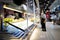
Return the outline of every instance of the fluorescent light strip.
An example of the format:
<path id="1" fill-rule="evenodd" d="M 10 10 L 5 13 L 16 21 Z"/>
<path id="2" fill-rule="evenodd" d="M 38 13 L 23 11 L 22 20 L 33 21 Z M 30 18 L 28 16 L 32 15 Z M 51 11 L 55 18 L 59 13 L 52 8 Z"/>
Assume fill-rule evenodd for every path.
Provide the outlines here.
<path id="1" fill-rule="evenodd" d="M 10 8 L 5 5 L 4 4 L 3 8 L 8 9 L 14 11 L 16 11 L 21 13 L 23 12 L 12 8 Z"/>

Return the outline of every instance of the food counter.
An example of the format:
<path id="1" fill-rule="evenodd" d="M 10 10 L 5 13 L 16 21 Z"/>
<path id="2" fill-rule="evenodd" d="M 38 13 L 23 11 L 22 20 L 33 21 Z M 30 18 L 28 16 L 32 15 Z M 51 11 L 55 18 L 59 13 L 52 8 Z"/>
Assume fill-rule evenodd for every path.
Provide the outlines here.
<path id="1" fill-rule="evenodd" d="M 32 29 L 35 25 L 33 24 L 34 23 L 29 20 L 28 19 L 28 23 L 27 25 L 27 20 L 22 21 L 18 22 L 20 21 L 16 22 L 14 22 L 10 24 L 8 22 L 8 26 L 6 28 L 7 32 L 16 37 L 16 38 L 20 38 L 21 37 L 25 38 L 25 37 Z M 17 27 L 14 27 L 15 25 Z M 13 24 L 14 26 L 12 26 Z M 11 24 L 12 24 L 12 25 L 11 26 Z"/>
<path id="2" fill-rule="evenodd" d="M 35 19 L 34 19 L 34 15 L 33 15 L 33 18 L 30 20 L 29 16 L 28 15 L 26 15 L 25 16 L 23 15 L 26 12 L 26 10 L 22 10 L 22 11 L 7 7 L 6 7 L 6 5 L 3 6 L 4 9 L 6 10 L 7 9 L 8 11 L 5 11 L 5 12 L 7 16 L 3 18 L 7 18 L 4 20 L 4 24 L 3 24 L 6 29 L 6 32 L 9 33 L 14 36 L 13 36 L 18 38 L 22 37 L 22 38 L 25 38 L 26 35 L 35 27 L 34 21 Z M 14 18 L 17 17 L 16 13 L 18 14 L 19 17 L 18 18 Z M 23 13 L 23 14 L 21 14 L 22 15 L 22 17 L 20 17 L 20 15 L 19 15 L 20 13 Z M 13 12 L 12 13 L 9 12 L 12 10 Z M 25 18 L 21 20 L 21 19 L 19 19 L 19 18 Z M 28 20 L 27 20 L 27 16 L 28 16 Z M 12 16 L 11 14 L 13 14 Z M 8 12 L 8 11 L 10 11 Z M 18 12 L 20 12 L 18 13 Z M 8 15 L 7 14 L 8 13 Z M 28 13 L 27 13 L 28 14 Z"/>
<path id="3" fill-rule="evenodd" d="M 27 20 L 21 21 L 22 22 L 10 23 L 24 30 L 26 29 L 29 27 L 34 23 L 28 20 L 28 24 L 27 24 Z M 27 26 L 28 25 L 28 26 Z"/>

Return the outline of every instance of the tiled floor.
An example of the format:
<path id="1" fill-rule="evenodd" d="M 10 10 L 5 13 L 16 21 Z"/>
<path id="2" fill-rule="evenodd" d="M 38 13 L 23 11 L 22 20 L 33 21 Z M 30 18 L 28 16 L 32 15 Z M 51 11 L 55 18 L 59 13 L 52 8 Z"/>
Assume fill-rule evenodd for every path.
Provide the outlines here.
<path id="1" fill-rule="evenodd" d="M 48 22 L 46 24 L 47 30 L 48 31 L 44 32 L 40 30 L 42 29 L 36 28 L 31 36 L 30 40 L 60 40 L 60 24 L 59 26 L 57 25 L 53 25 L 52 22 Z"/>
<path id="2" fill-rule="evenodd" d="M 48 40 L 47 36 L 47 32 L 44 32 L 42 31 L 38 28 L 36 28 L 31 36 L 30 40 Z"/>
<path id="3" fill-rule="evenodd" d="M 51 25 L 53 24 L 48 22 L 47 25 L 48 26 L 49 25 L 51 26 L 47 27 L 47 31 L 51 34 L 54 40 L 60 40 L 60 25 Z"/>

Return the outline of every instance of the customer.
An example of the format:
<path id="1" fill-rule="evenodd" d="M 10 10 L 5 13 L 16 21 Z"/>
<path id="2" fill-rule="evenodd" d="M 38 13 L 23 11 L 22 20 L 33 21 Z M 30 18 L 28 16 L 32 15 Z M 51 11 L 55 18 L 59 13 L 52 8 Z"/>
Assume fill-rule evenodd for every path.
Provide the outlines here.
<path id="1" fill-rule="evenodd" d="M 50 11 L 48 10 L 46 10 L 46 15 L 47 21 L 50 21 Z"/>
<path id="2" fill-rule="evenodd" d="M 57 17 L 55 14 L 53 17 L 53 24 L 55 25 Z"/>
<path id="3" fill-rule="evenodd" d="M 42 13 L 41 16 L 41 21 L 42 31 L 46 31 L 45 19 L 46 18 L 45 14 Z"/>

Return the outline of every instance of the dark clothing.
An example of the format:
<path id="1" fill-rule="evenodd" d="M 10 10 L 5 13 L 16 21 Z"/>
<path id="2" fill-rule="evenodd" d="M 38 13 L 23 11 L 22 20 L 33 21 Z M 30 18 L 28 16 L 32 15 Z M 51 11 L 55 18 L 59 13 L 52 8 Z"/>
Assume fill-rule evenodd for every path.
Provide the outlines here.
<path id="1" fill-rule="evenodd" d="M 46 31 L 45 19 L 43 18 L 41 18 L 41 21 L 42 31 Z"/>
<path id="2" fill-rule="evenodd" d="M 40 23 L 42 24 L 42 28 L 46 28 L 45 25 L 45 23 Z"/>

